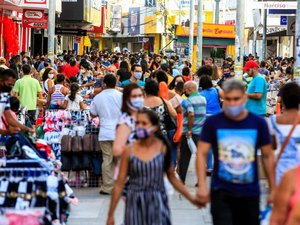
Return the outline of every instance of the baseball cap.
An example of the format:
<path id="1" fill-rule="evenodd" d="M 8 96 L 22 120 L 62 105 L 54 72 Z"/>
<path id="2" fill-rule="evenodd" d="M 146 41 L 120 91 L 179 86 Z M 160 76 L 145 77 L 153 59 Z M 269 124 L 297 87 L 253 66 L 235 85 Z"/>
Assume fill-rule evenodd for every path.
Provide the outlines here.
<path id="1" fill-rule="evenodd" d="M 257 68 L 259 67 L 257 63 L 258 62 L 256 62 L 252 60 L 251 60 L 247 62 L 244 67 L 243 70 L 246 71 L 250 69 Z"/>
<path id="2" fill-rule="evenodd" d="M 0 62 L 2 63 L 6 63 L 6 59 L 4 57 L 0 57 Z"/>
<path id="3" fill-rule="evenodd" d="M 57 57 L 58 60 L 63 61 L 64 60 L 62 56 Z"/>

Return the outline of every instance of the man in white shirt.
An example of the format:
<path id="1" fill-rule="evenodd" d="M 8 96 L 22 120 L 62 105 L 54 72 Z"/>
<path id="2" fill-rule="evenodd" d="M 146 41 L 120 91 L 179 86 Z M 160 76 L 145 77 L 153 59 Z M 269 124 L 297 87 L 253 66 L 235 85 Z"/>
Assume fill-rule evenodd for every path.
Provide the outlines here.
<path id="1" fill-rule="evenodd" d="M 114 167 L 114 160 L 113 156 L 112 151 L 113 142 L 115 138 L 115 132 L 118 121 L 121 115 L 122 97 L 122 93 L 115 89 L 116 83 L 117 81 L 114 75 L 109 74 L 104 77 L 104 82 L 103 86 L 104 90 L 94 98 L 90 110 L 92 117 L 99 117 L 100 123 L 100 131 L 99 135 L 100 147 L 103 155 L 102 174 L 103 181 L 103 185 L 100 190 L 100 194 L 106 195 L 111 193 L 114 183 L 113 175 Z"/>

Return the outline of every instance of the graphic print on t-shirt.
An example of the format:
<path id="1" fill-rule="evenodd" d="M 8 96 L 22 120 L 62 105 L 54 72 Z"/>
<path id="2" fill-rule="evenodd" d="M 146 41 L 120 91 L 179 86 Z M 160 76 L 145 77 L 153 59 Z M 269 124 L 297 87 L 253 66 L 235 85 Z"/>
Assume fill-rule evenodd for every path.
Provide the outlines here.
<path id="1" fill-rule="evenodd" d="M 255 148 L 257 137 L 257 130 L 251 129 L 247 129 L 243 130 L 239 129 L 220 129 L 217 131 L 219 158 L 219 167 L 218 174 L 219 178 L 228 182 L 232 183 L 241 184 L 245 184 L 254 182 L 255 174 Z"/>

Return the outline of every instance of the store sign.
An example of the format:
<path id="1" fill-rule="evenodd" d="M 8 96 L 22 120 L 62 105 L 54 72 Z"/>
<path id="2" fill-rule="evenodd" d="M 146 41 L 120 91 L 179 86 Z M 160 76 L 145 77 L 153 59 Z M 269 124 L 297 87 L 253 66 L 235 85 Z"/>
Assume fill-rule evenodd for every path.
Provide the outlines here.
<path id="1" fill-rule="evenodd" d="M 20 3 L 20 7 L 26 8 L 41 9 L 48 9 L 49 5 L 49 0 L 21 0 Z"/>
<path id="2" fill-rule="evenodd" d="M 86 30 L 76 29 L 68 29 L 56 28 L 55 30 L 55 34 L 60 35 L 65 35 L 80 36 L 87 36 L 87 32 Z"/>
<path id="3" fill-rule="evenodd" d="M 229 38 L 234 39 L 235 37 L 235 26 L 233 25 L 212 24 L 211 24 L 203 24 L 203 37 L 220 38 Z M 176 30 L 176 35 L 181 36 L 189 36 L 189 27 L 178 26 Z M 194 36 L 197 36 L 197 24 L 194 24 Z"/>
<path id="4" fill-rule="evenodd" d="M 297 2 L 282 2 L 268 1 L 266 2 L 252 2 L 252 8 L 255 9 L 297 9 Z"/>
<path id="5" fill-rule="evenodd" d="M 29 28 L 35 28 L 46 29 L 48 26 L 48 20 L 46 16 L 44 14 L 44 10 L 38 10 L 24 9 L 23 12 L 23 19 L 22 17 L 23 26 Z"/>

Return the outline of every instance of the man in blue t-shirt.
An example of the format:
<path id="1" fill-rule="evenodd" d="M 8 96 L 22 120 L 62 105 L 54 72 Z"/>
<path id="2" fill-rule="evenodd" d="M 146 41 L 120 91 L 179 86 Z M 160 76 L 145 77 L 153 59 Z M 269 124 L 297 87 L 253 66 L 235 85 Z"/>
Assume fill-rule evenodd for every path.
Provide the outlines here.
<path id="1" fill-rule="evenodd" d="M 271 145 L 271 138 L 266 121 L 262 118 L 246 110 L 244 105 L 247 99 L 243 83 L 235 79 L 232 79 L 225 82 L 223 86 L 224 93 L 223 112 L 219 114 L 208 117 L 203 127 L 198 145 L 197 158 L 196 162 L 199 186 L 197 192 L 198 200 L 204 207 L 209 201 L 209 193 L 206 182 L 206 167 L 205 162 L 210 149 L 213 148 L 214 162 L 214 167 L 211 185 L 211 211 L 214 225 L 259 225 L 259 185 L 258 170 L 257 151 L 261 148 L 262 156 L 262 162 L 267 176 L 270 189 L 270 195 L 267 202 L 271 203 L 273 197 L 275 181 L 274 168 L 274 156 Z"/>
<path id="2" fill-rule="evenodd" d="M 121 83 L 121 87 L 123 88 L 128 84 L 133 83 L 137 83 L 140 87 L 144 87 L 145 86 L 145 82 L 144 82 L 140 80 L 142 77 L 142 69 L 141 65 L 137 64 L 134 64 L 131 68 L 131 75 L 130 79 L 126 80 Z"/>
<path id="3" fill-rule="evenodd" d="M 248 86 L 247 91 L 248 100 L 246 104 L 246 107 L 249 111 L 258 115 L 265 116 L 266 114 L 267 87 L 267 83 L 265 77 L 261 75 L 258 71 L 258 64 L 254 61 L 251 60 L 246 63 L 244 68 L 243 70 L 251 77 L 253 77 Z"/>

